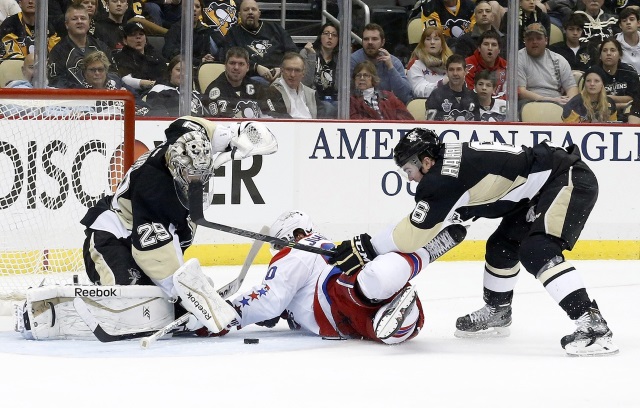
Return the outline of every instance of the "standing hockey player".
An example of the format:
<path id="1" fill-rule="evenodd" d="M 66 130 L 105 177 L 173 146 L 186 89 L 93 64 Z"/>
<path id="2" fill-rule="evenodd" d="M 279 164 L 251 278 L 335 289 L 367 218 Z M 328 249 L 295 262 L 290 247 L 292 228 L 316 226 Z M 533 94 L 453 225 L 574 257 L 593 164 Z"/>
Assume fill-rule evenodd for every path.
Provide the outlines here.
<path id="1" fill-rule="evenodd" d="M 206 183 L 215 169 L 231 159 L 240 159 L 259 154 L 269 154 L 276 151 L 277 143 L 270 131 L 261 123 L 247 122 L 236 124 L 216 124 L 201 118 L 186 116 L 173 121 L 166 130 L 166 142 L 141 156 L 131 167 L 113 195 L 105 197 L 89 210 L 81 222 L 86 228 L 86 238 L 83 249 L 86 270 L 91 282 L 102 285 L 158 285 L 169 297 L 182 299 L 181 304 L 212 332 L 220 332 L 235 316 L 235 312 L 215 291 L 197 264 L 184 265 L 183 252 L 191 245 L 196 228 L 189 215 L 187 194 L 190 181 L 197 180 Z"/>
<path id="2" fill-rule="evenodd" d="M 508 327 L 511 323 L 511 306 L 513 291 L 521 264 L 542 283 L 551 296 L 577 325 L 575 332 L 562 338 L 561 345 L 569 355 L 591 355 L 616 353 L 618 349 L 612 342 L 612 334 L 595 301 L 591 300 L 579 275 L 572 265 L 563 258 L 562 251 L 573 248 L 597 199 L 598 187 L 596 177 L 582 160 L 576 145 L 562 149 L 543 143 L 532 148 L 490 143 L 441 143 L 433 131 L 415 127 L 394 148 L 394 159 L 411 181 L 418 182 L 415 198 L 417 204 L 412 212 L 397 224 L 371 238 L 367 233 L 340 244 L 331 260 L 345 271 L 391 252 L 410 253 L 431 240 L 441 230 L 454 223 L 479 217 L 503 219 L 486 244 L 484 283 L 484 307 L 456 320 L 457 336 L 470 336 L 479 334 L 508 335 Z"/>
<path id="3" fill-rule="evenodd" d="M 390 253 L 380 256 L 374 261 L 346 273 L 329 264 L 325 256 L 288 247 L 280 250 L 272 259 L 263 282 L 235 298 L 232 303 L 238 313 L 237 319 L 237 329 L 256 323 L 270 327 L 276 324 L 281 316 L 286 319 L 293 330 L 304 329 L 324 337 L 333 339 L 350 338 L 367 339 L 388 344 L 401 343 L 417 335 L 424 321 L 421 305 L 413 286 L 408 281 L 418 274 L 422 268 L 461 241 L 465 235 L 454 241 L 448 231 L 444 231 L 424 248 L 419 248 L 411 254 Z M 271 227 L 269 235 L 306 245 L 328 249 L 334 248 L 334 244 L 315 231 L 310 219 L 303 211 L 284 212 Z"/>

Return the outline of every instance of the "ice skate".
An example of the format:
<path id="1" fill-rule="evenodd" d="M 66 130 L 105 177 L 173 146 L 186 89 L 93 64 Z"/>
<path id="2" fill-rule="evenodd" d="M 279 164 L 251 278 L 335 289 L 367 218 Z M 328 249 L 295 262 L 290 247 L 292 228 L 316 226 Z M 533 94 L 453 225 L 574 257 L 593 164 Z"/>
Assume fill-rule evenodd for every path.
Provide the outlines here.
<path id="1" fill-rule="evenodd" d="M 470 314 L 458 318 L 456 322 L 456 331 L 453 336 L 460 338 L 478 338 L 501 337 L 506 337 L 510 335 L 510 331 L 509 327 L 512 321 L 512 310 L 511 305 L 498 306 L 494 307 L 486 304 L 482 308 Z"/>
<path id="2" fill-rule="evenodd" d="M 417 297 L 414 286 L 407 286 L 399 293 L 391 301 L 375 326 L 375 333 L 378 338 L 384 340 L 396 334 L 402 327 L 406 317 L 407 317 L 415 306 Z"/>
<path id="3" fill-rule="evenodd" d="M 561 343 L 567 354 L 571 356 L 596 356 L 614 354 L 619 351 L 618 347 L 612 342 L 612 331 L 608 328 L 607 323 L 602 316 L 594 299 L 591 306 L 587 312 L 586 312 L 575 321 L 577 328 L 575 332 L 562 338 Z"/>
<path id="4" fill-rule="evenodd" d="M 465 239 L 467 232 L 466 228 L 459 224 L 452 224 L 445 228 L 437 235 L 424 247 L 428 252 L 430 256 L 430 262 L 433 262 Z"/>

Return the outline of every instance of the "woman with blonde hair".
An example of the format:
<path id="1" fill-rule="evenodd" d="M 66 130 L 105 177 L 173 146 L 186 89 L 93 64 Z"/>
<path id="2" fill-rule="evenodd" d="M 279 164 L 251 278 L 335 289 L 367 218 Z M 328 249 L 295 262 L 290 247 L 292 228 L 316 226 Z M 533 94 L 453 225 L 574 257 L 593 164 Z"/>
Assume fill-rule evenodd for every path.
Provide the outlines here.
<path id="1" fill-rule="evenodd" d="M 453 53 L 446 43 L 446 39 L 441 29 L 437 27 L 426 27 L 424 30 L 407 66 L 407 76 L 412 88 L 413 96 L 419 98 L 427 98 L 436 87 L 447 82 L 446 70 L 445 65 L 447 60 Z"/>
<path id="2" fill-rule="evenodd" d="M 603 80 L 605 73 L 601 67 L 594 65 L 587 70 L 584 75 L 584 86 L 580 93 L 572 98 L 563 108 L 562 121 L 569 123 L 598 123 L 616 121 L 617 117 L 616 103 L 606 93 Z"/>

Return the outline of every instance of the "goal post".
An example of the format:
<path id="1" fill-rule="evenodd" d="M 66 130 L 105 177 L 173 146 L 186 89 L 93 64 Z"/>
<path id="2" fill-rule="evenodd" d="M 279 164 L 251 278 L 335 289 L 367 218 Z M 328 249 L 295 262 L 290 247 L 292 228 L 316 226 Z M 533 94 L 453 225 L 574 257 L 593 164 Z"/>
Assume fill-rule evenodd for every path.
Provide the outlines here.
<path id="1" fill-rule="evenodd" d="M 112 191 L 134 161 L 135 126 L 135 99 L 130 92 L 121 90 L 33 89 L 19 89 L 1 88 L 0 96 L 0 303 L 24 298 L 26 289 L 42 283 L 71 283 L 72 274 L 85 275 L 82 248 L 84 240 L 84 229 L 80 222 L 87 209 Z"/>

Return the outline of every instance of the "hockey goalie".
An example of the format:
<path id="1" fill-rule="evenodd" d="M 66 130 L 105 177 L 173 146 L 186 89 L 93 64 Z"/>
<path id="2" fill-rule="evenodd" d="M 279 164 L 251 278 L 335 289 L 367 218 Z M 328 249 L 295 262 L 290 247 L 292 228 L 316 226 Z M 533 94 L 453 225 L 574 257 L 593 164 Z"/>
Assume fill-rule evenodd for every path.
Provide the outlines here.
<path id="1" fill-rule="evenodd" d="M 231 324 L 236 315 L 232 307 L 219 296 L 196 262 L 185 263 L 183 253 L 193 242 L 196 226 L 190 219 L 188 200 L 189 183 L 195 180 L 206 184 L 216 168 L 231 160 L 275 153 L 278 143 L 267 127 L 258 122 L 216 123 L 200 118 L 185 116 L 173 121 L 165 131 L 166 141 L 137 159 L 119 184 L 114 194 L 106 196 L 88 210 L 81 222 L 85 227 L 86 238 L 82 249 L 88 278 L 97 286 L 53 286 L 28 289 L 26 303 L 16 310 L 16 328 L 28 339 L 84 338 L 92 336 L 93 327 L 87 323 L 88 319 L 99 322 L 102 329 L 113 335 L 159 329 L 188 311 L 194 316 L 187 324 L 188 329 L 203 327 L 216 334 Z"/>

